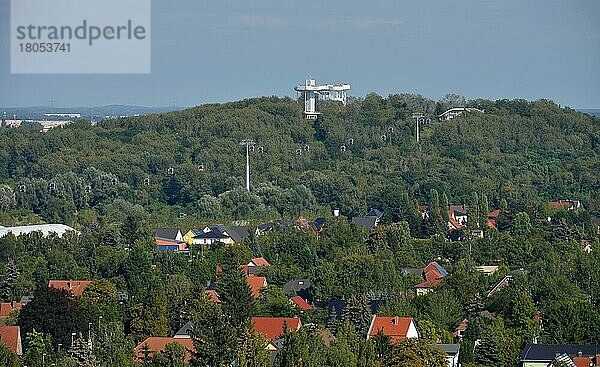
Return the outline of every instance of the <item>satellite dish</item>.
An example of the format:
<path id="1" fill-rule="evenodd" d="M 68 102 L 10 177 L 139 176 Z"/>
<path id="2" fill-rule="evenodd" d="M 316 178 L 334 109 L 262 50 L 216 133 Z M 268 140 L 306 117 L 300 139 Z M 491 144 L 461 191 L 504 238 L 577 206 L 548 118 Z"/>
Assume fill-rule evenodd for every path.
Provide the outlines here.
<path id="1" fill-rule="evenodd" d="M 353 138 L 349 138 L 347 142 L 349 143 L 347 144 L 353 145 L 354 143 L 354 139 Z"/>
<path id="2" fill-rule="evenodd" d="M 388 127 L 388 131 L 389 133 L 393 133 L 394 131 L 394 127 Z"/>
<path id="3" fill-rule="evenodd" d="M 264 152 L 264 148 L 263 146 L 259 146 L 257 149 L 258 153 L 262 153 Z"/>
<path id="4" fill-rule="evenodd" d="M 304 151 L 309 152 L 310 150 L 310 148 L 308 144 L 307 143 L 304 147 Z"/>
<path id="5" fill-rule="evenodd" d="M 340 147 L 340 151 L 345 152 L 346 151 L 346 147 L 347 146 L 343 145 Z"/>
<path id="6" fill-rule="evenodd" d="M 254 145 L 250 145 L 248 149 L 249 149 L 250 152 L 254 152 L 255 150 L 255 149 Z"/>
<path id="7" fill-rule="evenodd" d="M 381 138 L 382 141 L 386 141 L 387 139 L 386 135 L 384 134 L 382 134 L 380 138 Z"/>
<path id="8" fill-rule="evenodd" d="M 25 193 L 23 192 L 27 192 L 27 186 L 23 184 L 19 186 L 19 191 Z"/>
<path id="9" fill-rule="evenodd" d="M 205 171 L 205 167 L 204 164 L 200 164 L 197 168 L 198 172 L 203 172 Z"/>
<path id="10" fill-rule="evenodd" d="M 112 185 L 116 185 L 118 183 L 118 179 L 117 178 L 113 178 L 111 181 Z"/>
<path id="11" fill-rule="evenodd" d="M 91 185 L 87 185 L 85 188 L 85 192 L 87 193 L 91 193 L 92 191 L 92 187 Z"/>
<path id="12" fill-rule="evenodd" d="M 186 213 L 180 212 L 179 215 L 179 219 L 182 219 L 186 217 Z"/>
<path id="13" fill-rule="evenodd" d="M 49 185 L 49 189 L 53 191 L 56 190 L 56 183 L 50 183 Z"/>
<path id="14" fill-rule="evenodd" d="M 295 151 L 297 155 L 301 155 L 302 153 L 302 149 L 298 148 L 300 149 L 296 149 L 296 151 Z"/>
<path id="15" fill-rule="evenodd" d="M 151 181 L 150 182 L 150 178 L 148 177 L 144 179 L 144 184 L 147 186 L 149 186 Z"/>
<path id="16" fill-rule="evenodd" d="M 168 174 L 170 175 L 174 175 L 175 172 L 173 167 L 169 167 L 167 171 Z"/>

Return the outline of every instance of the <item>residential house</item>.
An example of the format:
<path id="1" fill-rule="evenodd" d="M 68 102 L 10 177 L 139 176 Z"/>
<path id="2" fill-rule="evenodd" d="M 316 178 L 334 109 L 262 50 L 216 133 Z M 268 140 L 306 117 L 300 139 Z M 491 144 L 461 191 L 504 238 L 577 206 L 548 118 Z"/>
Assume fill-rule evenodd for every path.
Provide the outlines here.
<path id="1" fill-rule="evenodd" d="M 324 229 L 324 225 L 326 224 L 327 220 L 326 218 L 319 217 L 314 220 L 309 222 L 309 225 L 315 234 L 321 233 Z"/>
<path id="2" fill-rule="evenodd" d="M 87 286 L 88 286 L 93 282 L 90 280 L 49 280 L 48 287 L 53 288 L 65 290 L 71 292 L 75 296 L 81 296 Z"/>
<path id="3" fill-rule="evenodd" d="M 481 266 L 477 266 L 477 271 L 481 272 L 482 273 L 486 276 L 490 276 L 494 274 L 498 271 L 499 267 L 500 266 L 490 266 L 485 265 Z"/>
<path id="4" fill-rule="evenodd" d="M 158 251 L 188 252 L 189 250 L 188 245 L 184 241 L 181 232 L 178 228 L 159 228 L 155 230 L 155 240 L 157 247 Z"/>
<path id="5" fill-rule="evenodd" d="M 460 367 L 459 360 L 460 344 L 433 344 L 432 346 L 442 349 L 446 354 L 447 367 Z"/>
<path id="6" fill-rule="evenodd" d="M 466 112 L 471 113 L 471 112 L 475 112 L 484 113 L 484 110 L 479 109 L 475 108 L 457 107 L 455 107 L 447 110 L 438 116 L 438 120 L 441 121 L 448 121 L 459 116 L 460 115 Z"/>
<path id="7" fill-rule="evenodd" d="M 184 242 L 179 242 L 167 240 L 159 239 L 155 239 L 158 251 L 171 251 L 176 252 L 189 253 L 189 246 Z"/>
<path id="8" fill-rule="evenodd" d="M 451 205 L 449 209 L 448 214 L 449 219 L 448 226 L 449 230 L 457 230 L 465 227 L 467 223 L 467 207 L 464 205 Z"/>
<path id="9" fill-rule="evenodd" d="M 501 213 L 501 211 L 500 210 L 496 210 L 491 212 L 488 214 L 487 224 L 489 229 L 497 229 L 498 223 L 498 219 Z"/>
<path id="10" fill-rule="evenodd" d="M 576 210 L 583 209 L 582 205 L 581 205 L 580 201 L 576 200 L 561 200 L 557 201 L 553 201 L 548 203 L 550 210 Z"/>
<path id="11" fill-rule="evenodd" d="M 208 289 L 204 291 L 205 295 L 215 303 L 220 303 L 222 302 L 219 295 L 218 294 L 215 289 Z"/>
<path id="12" fill-rule="evenodd" d="M 12 312 L 15 310 L 19 309 L 24 305 L 19 302 L 2 302 L 4 303 L 0 303 L 0 321 L 3 322 L 7 320 Z"/>
<path id="13" fill-rule="evenodd" d="M 262 289 L 268 286 L 267 285 L 266 277 L 260 276 L 255 276 L 250 274 L 247 278 L 247 281 L 251 289 L 252 295 L 255 298 L 259 298 L 261 294 L 261 289 Z"/>
<path id="14" fill-rule="evenodd" d="M 191 321 L 189 321 L 181 327 L 176 333 L 173 337 L 178 339 L 183 338 L 191 338 L 192 328 L 193 330 L 193 325 Z"/>
<path id="15" fill-rule="evenodd" d="M 384 213 L 384 212 L 378 209 L 371 209 L 365 216 L 361 217 L 353 217 L 352 222 L 361 227 L 363 227 L 371 231 L 378 226 L 381 219 Z"/>
<path id="16" fill-rule="evenodd" d="M 506 286 L 513 280 L 513 276 L 511 274 L 507 274 L 493 285 L 492 286 L 488 292 L 487 297 L 489 297 L 493 295 L 501 289 Z"/>
<path id="17" fill-rule="evenodd" d="M 309 302 L 313 301 L 312 287 L 311 283 L 309 279 L 298 279 L 287 282 L 283 287 L 284 293 L 288 295 L 298 295 Z"/>
<path id="18" fill-rule="evenodd" d="M 454 330 L 453 335 L 456 340 L 461 341 L 464 337 L 468 324 L 468 319 L 463 319 L 457 326 Z"/>
<path id="19" fill-rule="evenodd" d="M 205 248 L 216 243 L 222 243 L 228 245 L 234 244 L 234 240 L 228 233 L 225 227 L 221 225 L 216 226 L 210 226 L 206 227 L 202 230 L 198 229 L 192 229 L 185 234 L 184 237 L 185 242 L 189 245 L 199 245 Z"/>
<path id="20" fill-rule="evenodd" d="M 227 232 L 230 236 L 232 239 L 234 243 L 239 243 L 243 241 L 245 239 L 250 237 L 250 231 L 249 227 L 245 226 L 232 226 Z"/>
<path id="21" fill-rule="evenodd" d="M 424 295 L 432 291 L 434 287 L 438 286 L 441 282 L 442 278 L 448 275 L 448 272 L 435 261 L 429 263 L 422 271 L 423 282 L 415 285 L 417 295 Z"/>
<path id="22" fill-rule="evenodd" d="M 146 353 L 149 357 L 164 350 L 167 345 L 174 342 L 183 346 L 186 350 L 185 360 L 186 364 L 190 361 L 192 355 L 195 351 L 192 339 L 190 338 L 159 337 L 149 337 L 139 344 L 135 349 L 135 358 L 136 362 L 142 362 Z"/>
<path id="23" fill-rule="evenodd" d="M 262 257 L 258 258 L 251 259 L 251 260 L 247 265 L 243 266 L 243 270 L 246 274 L 247 276 L 250 275 L 255 275 L 259 274 L 260 270 L 265 267 L 271 267 L 271 265 L 267 260 Z"/>
<path id="24" fill-rule="evenodd" d="M 429 218 L 430 214 L 430 207 L 426 205 L 419 205 L 419 211 L 423 220 L 425 220 Z"/>
<path id="25" fill-rule="evenodd" d="M 18 356 L 22 356 L 23 353 L 21 337 L 20 328 L 19 326 L 0 326 L 0 342 L 17 354 Z"/>
<path id="26" fill-rule="evenodd" d="M 299 318 L 284 318 L 262 317 L 252 317 L 252 323 L 254 331 L 262 335 L 266 338 L 271 341 L 276 339 L 282 336 L 284 331 L 284 325 L 286 325 L 287 329 L 292 331 L 296 331 L 301 328 L 302 324 Z"/>
<path id="27" fill-rule="evenodd" d="M 558 344 L 527 344 L 524 348 L 520 360 L 520 367 L 546 367 L 557 361 L 569 363 L 569 359 L 573 364 L 567 364 L 565 365 L 577 366 L 572 359 L 577 358 L 579 363 L 587 360 L 587 366 L 596 366 L 600 364 L 600 344 L 590 345 Z"/>
<path id="28" fill-rule="evenodd" d="M 367 335 L 367 339 L 375 336 L 380 332 L 389 337 L 390 337 L 392 343 L 410 338 L 418 338 L 419 336 L 414 320 L 409 317 L 386 317 L 374 315 L 371 322 Z"/>
<path id="29" fill-rule="evenodd" d="M 255 233 L 256 236 L 262 235 L 267 233 L 273 230 L 274 226 L 272 222 L 266 222 L 268 223 L 264 223 L 257 226 Z"/>
<path id="30" fill-rule="evenodd" d="M 271 265 L 267 260 L 262 257 L 258 257 L 260 258 L 253 258 L 247 265 L 247 266 L 252 267 L 270 267 Z"/>
<path id="31" fill-rule="evenodd" d="M 158 240 L 163 240 L 177 242 L 184 242 L 183 237 L 181 232 L 180 229 L 176 228 L 157 228 L 155 231 L 155 239 Z"/>
<path id="32" fill-rule="evenodd" d="M 293 305 L 294 304 L 302 310 L 309 310 L 313 308 L 308 304 L 306 300 L 305 300 L 300 296 L 295 296 L 290 299 L 290 301 Z"/>

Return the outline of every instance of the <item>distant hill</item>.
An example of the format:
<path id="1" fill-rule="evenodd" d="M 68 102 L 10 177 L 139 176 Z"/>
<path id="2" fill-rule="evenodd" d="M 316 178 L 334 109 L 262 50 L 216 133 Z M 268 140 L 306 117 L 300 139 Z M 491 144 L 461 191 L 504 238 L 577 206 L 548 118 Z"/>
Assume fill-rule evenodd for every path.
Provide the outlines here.
<path id="1" fill-rule="evenodd" d="M 577 111 L 589 114 L 596 117 L 600 117 L 600 109 L 580 109 Z"/>
<path id="2" fill-rule="evenodd" d="M 108 106 L 84 107 L 56 107 L 42 106 L 20 107 L 0 107 L 0 114 L 6 114 L 6 118 L 12 119 L 15 114 L 18 119 L 33 119 L 38 120 L 49 119 L 43 115 L 49 113 L 55 114 L 66 113 L 76 113 L 81 114 L 82 118 L 91 121 L 97 121 L 109 116 L 114 117 L 144 115 L 181 110 L 183 107 L 172 106 L 166 107 L 151 107 L 127 105 L 106 105 Z"/>
<path id="3" fill-rule="evenodd" d="M 335 102 L 319 103 L 321 114 L 317 120 L 307 122 L 302 115 L 303 102 L 288 98 L 265 97 L 220 104 L 208 104 L 179 111 L 105 120 L 94 126 L 78 123 L 42 134 L 29 129 L 0 129 L 0 184 L 8 184 L 14 189 L 19 206 L 57 221 L 52 215 L 65 212 L 62 208 L 79 210 L 91 207 L 99 210 L 116 198 L 139 204 L 181 208 L 176 211 L 205 218 L 228 217 L 235 219 L 296 215 L 303 212 L 313 213 L 339 209 L 343 215 L 362 215 L 372 208 L 382 209 L 393 219 L 399 218 L 399 203 L 427 203 L 447 197 L 449 204 L 471 203 L 475 195 L 486 198 L 490 208 L 499 209 L 506 201 L 509 207 L 539 217 L 550 200 L 579 199 L 586 208 L 600 208 L 600 119 L 548 101 L 502 100 L 472 100 L 466 105 L 486 111 L 465 113 L 449 121 L 438 122 L 435 116 L 453 105 L 410 94 L 399 94 L 386 97 L 371 94 L 352 100 L 345 106 Z M 257 142 L 250 158 L 252 193 L 244 191 L 245 149 L 239 145 L 242 139 L 252 139 Z M 421 126 L 420 142 L 416 144 L 414 111 L 424 111 L 434 122 Z M 152 113 L 152 109 L 135 109 L 125 106 L 108 106 L 103 113 L 116 115 L 137 112 Z M 47 191 L 52 182 L 57 190 Z"/>

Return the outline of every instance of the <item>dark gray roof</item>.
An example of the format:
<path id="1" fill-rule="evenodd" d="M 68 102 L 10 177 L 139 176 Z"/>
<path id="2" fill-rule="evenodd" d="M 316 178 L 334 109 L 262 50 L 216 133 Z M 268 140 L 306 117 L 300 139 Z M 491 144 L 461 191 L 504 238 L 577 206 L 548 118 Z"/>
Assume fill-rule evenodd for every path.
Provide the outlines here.
<path id="1" fill-rule="evenodd" d="M 421 277 L 423 274 L 423 268 L 402 268 L 402 271 L 404 275 L 413 275 Z"/>
<path id="2" fill-rule="evenodd" d="M 295 279 L 297 280 L 293 280 L 286 283 L 283 288 L 285 293 L 288 294 L 292 292 L 292 290 L 296 292 L 297 292 L 301 290 L 306 289 L 311 287 L 311 283 L 309 279 Z"/>
<path id="3" fill-rule="evenodd" d="M 458 353 L 460 349 L 460 344 L 433 344 L 434 347 L 437 347 L 445 351 L 448 355 L 452 356 L 458 354 Z"/>
<path id="4" fill-rule="evenodd" d="M 269 222 L 261 224 L 256 228 L 260 231 L 265 232 L 269 231 L 273 229 L 273 223 Z"/>
<path id="5" fill-rule="evenodd" d="M 550 362 L 554 360 L 556 356 L 564 353 L 571 357 L 576 356 L 581 352 L 583 357 L 588 357 L 600 354 L 600 345 L 584 345 L 562 344 L 527 344 L 524 349 L 521 357 L 521 361 L 546 361 Z"/>
<path id="6" fill-rule="evenodd" d="M 194 238 L 209 239 L 225 239 L 230 237 L 219 232 L 213 231 L 210 232 L 204 233 L 195 236 Z"/>
<path id="7" fill-rule="evenodd" d="M 171 240 L 175 240 L 180 230 L 177 228 L 157 228 L 155 231 L 155 238 L 167 239 Z"/>
<path id="8" fill-rule="evenodd" d="M 236 243 L 238 243 L 245 238 L 249 237 L 250 235 L 249 227 L 243 226 L 232 226 L 227 232 Z"/>
<path id="9" fill-rule="evenodd" d="M 321 232 L 322 229 L 327 220 L 326 218 L 317 218 L 313 221 L 309 222 L 310 226 L 317 232 Z"/>
<path id="10" fill-rule="evenodd" d="M 187 323 L 178 330 L 174 336 L 175 338 L 180 337 L 186 337 L 190 336 L 191 331 L 193 327 L 192 323 L 193 322 L 189 321 Z"/>
<path id="11" fill-rule="evenodd" d="M 380 218 L 383 216 L 384 212 L 378 209 L 372 209 L 364 216 L 367 217 L 375 217 Z"/>
<path id="12" fill-rule="evenodd" d="M 356 217 L 352 218 L 352 222 L 369 230 L 373 230 L 376 226 L 376 223 L 378 218 L 374 216 L 369 216 L 365 217 Z"/>

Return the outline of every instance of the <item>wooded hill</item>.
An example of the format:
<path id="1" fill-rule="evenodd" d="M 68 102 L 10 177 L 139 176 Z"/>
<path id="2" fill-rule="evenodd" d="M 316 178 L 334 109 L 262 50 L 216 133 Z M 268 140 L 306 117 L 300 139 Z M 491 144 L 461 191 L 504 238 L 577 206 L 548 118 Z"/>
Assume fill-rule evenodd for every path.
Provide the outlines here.
<path id="1" fill-rule="evenodd" d="M 548 100 L 530 102 L 522 100 L 467 101 L 453 94 L 438 102 L 413 94 L 390 95 L 387 99 L 371 93 L 364 98 L 352 99 L 346 107 L 338 103 L 321 102 L 322 115 L 314 123 L 302 117 L 302 103 L 288 98 L 264 97 L 223 104 L 208 104 L 177 112 L 103 121 L 93 127 L 84 121 L 45 133 L 24 129 L 1 129 L 0 137 L 0 183 L 5 183 L 3 204 L 7 209 L 15 205 L 10 198 L 13 190 L 18 207 L 29 209 L 47 221 L 73 222 L 72 212 L 90 208 L 101 210 L 116 197 L 136 204 L 173 207 L 164 210 L 163 216 L 175 218 L 181 211 L 196 219 L 247 219 L 325 213 L 337 208 L 346 216 L 363 215 L 370 207 L 379 207 L 392 216 L 403 192 L 417 203 L 427 203 L 431 190 L 447 195 L 450 204 L 468 203 L 473 193 L 488 196 L 490 209 L 499 208 L 503 199 L 516 211 L 527 211 L 533 218 L 542 217 L 548 200 L 579 199 L 590 212 L 598 214 L 600 207 L 600 119 L 559 106 Z M 243 190 L 245 148 L 238 143 L 243 139 L 256 140 L 255 151 L 251 153 L 252 195 Z M 482 108 L 486 113 L 466 113 L 450 121 L 437 122 L 436 114 L 457 104 Z M 433 119 L 433 123 L 424 125 L 420 143 L 415 142 L 415 123 L 411 116 L 413 111 L 422 111 Z"/>

